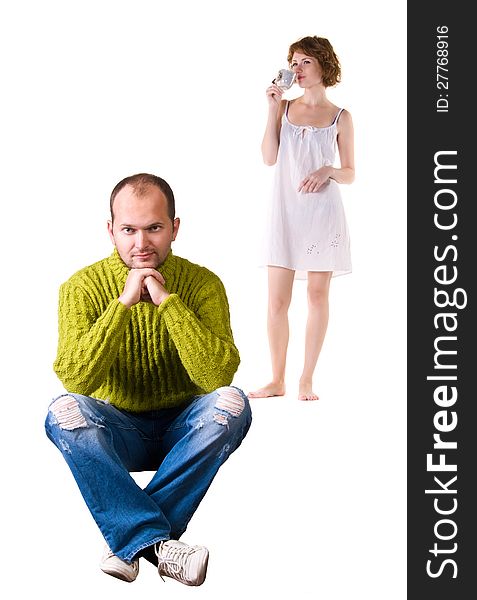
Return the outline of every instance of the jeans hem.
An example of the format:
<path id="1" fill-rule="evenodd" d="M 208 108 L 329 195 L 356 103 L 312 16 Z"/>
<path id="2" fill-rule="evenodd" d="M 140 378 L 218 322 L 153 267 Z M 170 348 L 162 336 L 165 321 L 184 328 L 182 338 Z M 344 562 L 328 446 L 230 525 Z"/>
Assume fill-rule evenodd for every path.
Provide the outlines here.
<path id="1" fill-rule="evenodd" d="M 124 560 L 127 562 L 131 563 L 136 555 L 146 548 L 162 541 L 169 539 L 169 538 L 158 537 L 153 540 L 154 541 L 149 541 L 142 544 L 134 551 L 127 555 Z"/>

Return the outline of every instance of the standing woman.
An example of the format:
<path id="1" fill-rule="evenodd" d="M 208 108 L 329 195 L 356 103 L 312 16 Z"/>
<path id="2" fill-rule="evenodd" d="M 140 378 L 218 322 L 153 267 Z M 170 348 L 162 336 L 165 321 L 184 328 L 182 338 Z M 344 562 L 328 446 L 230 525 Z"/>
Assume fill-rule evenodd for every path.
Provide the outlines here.
<path id="1" fill-rule="evenodd" d="M 249 397 L 255 398 L 285 395 L 286 356 L 289 336 L 288 312 L 295 277 L 303 279 L 307 275 L 308 315 L 306 328 L 304 365 L 299 384 L 298 399 L 303 400 L 317 400 L 318 396 L 313 390 L 313 375 L 326 333 L 329 315 L 329 288 L 331 277 L 351 272 L 350 240 L 339 185 L 352 183 L 355 175 L 353 122 L 349 112 L 334 105 L 326 96 L 326 89 L 340 82 L 342 70 L 338 59 L 328 39 L 309 35 L 290 45 L 287 61 L 295 74 L 297 85 L 305 91 L 303 95 L 291 101 L 282 100 L 283 91 L 274 83 L 265 91 L 269 106 L 268 118 L 261 148 L 264 161 L 267 165 L 276 165 L 266 247 L 269 292 L 267 325 L 272 367 L 272 381 L 258 390 L 249 393 Z M 334 167 L 336 148 L 338 149 L 340 166 Z"/>

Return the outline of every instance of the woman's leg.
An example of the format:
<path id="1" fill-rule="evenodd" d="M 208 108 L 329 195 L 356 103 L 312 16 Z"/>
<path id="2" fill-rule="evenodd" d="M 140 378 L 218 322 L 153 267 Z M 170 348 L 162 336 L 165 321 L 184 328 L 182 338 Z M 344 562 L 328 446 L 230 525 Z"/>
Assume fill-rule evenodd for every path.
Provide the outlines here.
<path id="1" fill-rule="evenodd" d="M 288 309 L 291 301 L 294 276 L 294 270 L 277 267 L 268 267 L 268 285 L 269 289 L 267 327 L 272 369 L 272 381 L 264 387 L 249 393 L 249 397 L 254 398 L 285 395 L 285 379 L 286 357 L 289 336 Z"/>
<path id="2" fill-rule="evenodd" d="M 318 396 L 312 390 L 313 385 L 312 383 L 313 375 L 326 333 L 329 319 L 329 290 L 332 272 L 308 272 L 308 316 L 306 328 L 305 347 L 305 357 L 303 370 L 299 384 L 299 400 L 317 400 Z"/>

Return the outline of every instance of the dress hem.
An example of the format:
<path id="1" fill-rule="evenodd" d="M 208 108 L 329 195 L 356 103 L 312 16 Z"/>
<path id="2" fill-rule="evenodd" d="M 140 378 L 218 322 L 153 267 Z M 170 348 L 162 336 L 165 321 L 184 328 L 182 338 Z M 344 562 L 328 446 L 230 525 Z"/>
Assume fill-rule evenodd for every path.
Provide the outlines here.
<path id="1" fill-rule="evenodd" d="M 333 278 L 339 276 L 353 273 L 351 268 L 343 269 L 307 269 L 296 267 L 291 267 L 280 264 L 268 263 L 259 264 L 259 268 L 272 267 L 277 267 L 286 269 L 295 272 L 295 277 L 301 279 L 306 279 L 309 272 L 331 272 Z"/>

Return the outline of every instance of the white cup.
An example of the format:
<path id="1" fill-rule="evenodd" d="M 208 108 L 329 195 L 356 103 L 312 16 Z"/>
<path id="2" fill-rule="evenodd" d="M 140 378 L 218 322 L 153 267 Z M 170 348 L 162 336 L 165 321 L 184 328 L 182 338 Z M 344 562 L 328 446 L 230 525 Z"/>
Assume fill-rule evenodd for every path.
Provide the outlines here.
<path id="1" fill-rule="evenodd" d="M 276 78 L 272 82 L 282 89 L 287 90 L 292 86 L 295 81 L 296 76 L 294 72 L 290 70 L 286 69 L 280 69 Z"/>

